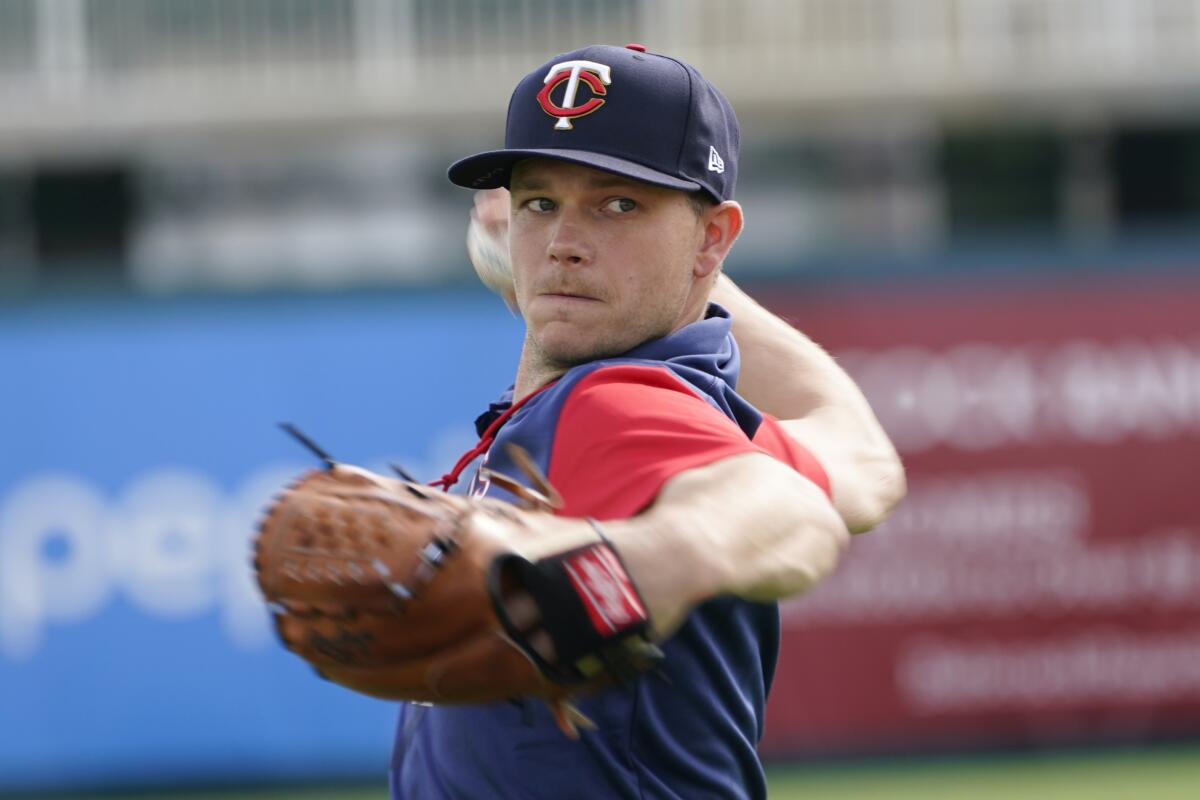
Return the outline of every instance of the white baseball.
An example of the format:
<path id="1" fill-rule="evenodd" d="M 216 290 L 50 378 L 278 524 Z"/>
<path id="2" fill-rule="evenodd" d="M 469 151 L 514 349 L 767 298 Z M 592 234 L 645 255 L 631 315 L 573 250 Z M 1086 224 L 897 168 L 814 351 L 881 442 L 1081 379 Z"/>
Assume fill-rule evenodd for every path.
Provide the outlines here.
<path id="1" fill-rule="evenodd" d="M 467 247 L 470 260 L 478 276 L 486 286 L 500 296 L 511 309 L 516 310 L 516 303 L 508 244 L 509 197 L 506 189 L 493 189 L 476 193 L 475 206 L 471 212 L 467 235 Z"/>

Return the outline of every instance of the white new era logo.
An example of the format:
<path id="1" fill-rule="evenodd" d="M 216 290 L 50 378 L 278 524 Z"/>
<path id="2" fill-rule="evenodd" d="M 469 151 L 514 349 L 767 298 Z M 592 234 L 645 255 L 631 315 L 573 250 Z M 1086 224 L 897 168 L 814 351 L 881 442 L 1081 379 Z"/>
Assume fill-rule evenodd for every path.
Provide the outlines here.
<path id="1" fill-rule="evenodd" d="M 708 165 L 708 170 L 719 173 L 723 173 L 725 169 L 724 161 L 723 160 L 713 146 L 710 146 Z"/>

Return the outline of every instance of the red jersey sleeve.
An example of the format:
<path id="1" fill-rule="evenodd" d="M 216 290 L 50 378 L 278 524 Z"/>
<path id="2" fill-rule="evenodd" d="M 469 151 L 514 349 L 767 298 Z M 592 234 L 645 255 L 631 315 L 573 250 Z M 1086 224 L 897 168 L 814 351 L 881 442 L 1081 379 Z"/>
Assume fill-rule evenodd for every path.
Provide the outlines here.
<path id="1" fill-rule="evenodd" d="M 761 429 L 752 442 L 735 423 L 695 393 L 668 369 L 650 366 L 622 365 L 599 369 L 584 377 L 572 390 L 561 411 L 549 463 L 549 479 L 564 498 L 563 515 L 611 519 L 629 517 L 648 506 L 667 480 L 679 472 L 747 452 L 764 452 L 797 467 L 815 468 L 808 477 L 825 476 L 818 463 L 800 445 L 790 441 L 774 421 L 766 432 Z"/>

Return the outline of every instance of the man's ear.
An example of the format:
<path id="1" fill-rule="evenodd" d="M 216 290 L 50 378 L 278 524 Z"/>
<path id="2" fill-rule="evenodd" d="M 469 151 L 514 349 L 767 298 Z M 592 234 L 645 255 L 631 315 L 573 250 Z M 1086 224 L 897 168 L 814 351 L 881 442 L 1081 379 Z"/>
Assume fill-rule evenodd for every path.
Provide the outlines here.
<path id="1" fill-rule="evenodd" d="M 694 268 L 694 275 L 699 278 L 707 277 L 719 269 L 730 249 L 742 231 L 744 220 L 742 208 L 735 200 L 724 201 L 705 210 L 700 219 L 703 233 L 703 237 Z"/>

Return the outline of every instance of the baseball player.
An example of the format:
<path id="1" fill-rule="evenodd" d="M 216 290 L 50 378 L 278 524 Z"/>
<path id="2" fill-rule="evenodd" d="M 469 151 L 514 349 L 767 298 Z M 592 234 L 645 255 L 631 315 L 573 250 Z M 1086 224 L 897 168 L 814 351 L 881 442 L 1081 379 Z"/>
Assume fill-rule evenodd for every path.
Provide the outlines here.
<path id="1" fill-rule="evenodd" d="M 547 705 L 517 700 L 484 705 L 402 706 L 391 772 L 392 797 L 407 800 L 507 798 L 765 798 L 767 789 L 757 751 L 780 638 L 777 599 L 806 590 L 831 571 L 850 534 L 879 523 L 905 491 L 900 461 L 856 386 L 817 345 L 769 313 L 721 275 L 721 265 L 743 227 L 744 213 L 734 198 L 740 129 L 728 100 L 691 65 L 632 45 L 588 47 L 555 57 L 520 80 L 509 102 L 505 148 L 464 158 L 448 170 L 454 184 L 494 192 L 480 200 L 470 252 L 482 277 L 519 311 L 527 327 L 514 383 L 476 422 L 481 441 L 439 483 L 478 497 L 514 499 L 490 474 L 522 475 L 509 444 L 519 444 L 562 496 L 561 516 L 591 519 L 621 560 L 640 606 L 625 607 L 629 591 L 590 599 L 612 614 L 644 610 L 664 656 L 658 668 L 578 701 L 588 727 L 569 739 Z M 554 642 L 534 636 L 537 653 L 552 661 Z M 500 189 L 508 189 L 508 209 L 496 212 Z M 564 550 L 569 542 L 550 542 L 543 550 Z"/>

